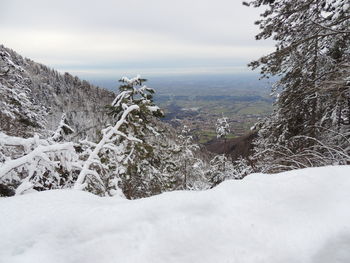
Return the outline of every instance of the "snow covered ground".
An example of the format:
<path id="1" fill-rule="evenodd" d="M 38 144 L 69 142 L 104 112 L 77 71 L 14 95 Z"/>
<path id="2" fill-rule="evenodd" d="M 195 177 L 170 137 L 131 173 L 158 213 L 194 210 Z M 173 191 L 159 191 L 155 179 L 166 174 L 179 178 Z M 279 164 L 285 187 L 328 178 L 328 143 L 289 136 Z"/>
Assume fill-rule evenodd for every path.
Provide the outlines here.
<path id="1" fill-rule="evenodd" d="M 228 181 L 209 191 L 197 192 L 174 192 L 135 201 L 131 201 L 112 198 L 101 198 L 85 192 L 70 190 L 57 190 L 0 199 L 0 263 L 25 262 L 45 263 L 54 262 L 65 263 L 76 262 L 89 263 L 108 262 L 127 263 L 131 262 L 158 263 L 213 262 L 217 263 L 242 262 L 300 262 L 304 263 L 311 262 L 319 263 L 350 262 L 350 166 L 336 167 L 312 168 L 273 175 L 252 175 L 240 181 Z"/>

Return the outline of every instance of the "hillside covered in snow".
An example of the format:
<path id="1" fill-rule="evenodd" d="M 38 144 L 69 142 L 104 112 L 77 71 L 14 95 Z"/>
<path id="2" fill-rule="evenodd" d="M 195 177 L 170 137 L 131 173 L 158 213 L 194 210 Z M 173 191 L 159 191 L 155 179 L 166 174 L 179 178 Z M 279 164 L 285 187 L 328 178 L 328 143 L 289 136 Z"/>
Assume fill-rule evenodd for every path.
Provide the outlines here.
<path id="1" fill-rule="evenodd" d="M 113 92 L 100 88 L 94 86 L 89 83 L 71 75 L 68 73 L 62 74 L 46 66 L 23 57 L 12 50 L 0 45 L 0 130 L 8 135 L 26 137 L 32 136 L 36 133 L 47 135 L 56 130 L 64 113 L 69 124 L 76 131 L 75 137 L 84 139 L 87 135 L 92 139 L 96 139 L 101 129 L 108 121 L 108 116 L 104 107 L 112 102 L 114 98 Z"/>
<path id="2" fill-rule="evenodd" d="M 207 262 L 270 262 L 298 262 L 309 263 L 350 262 L 350 213 L 349 209 L 350 197 L 350 166 L 332 166 L 334 167 L 312 168 L 292 171 L 274 175 L 253 174 L 242 180 L 229 180 L 210 190 L 198 192 L 179 191 L 131 201 L 106 197 L 102 198 L 86 192 L 67 190 L 48 191 L 7 198 L 0 198 L 0 210 L 3 214 L 0 218 L 0 261 L 8 263 L 21 262 L 71 263 L 75 262 L 94 263 L 124 262 L 122 263 Z"/>

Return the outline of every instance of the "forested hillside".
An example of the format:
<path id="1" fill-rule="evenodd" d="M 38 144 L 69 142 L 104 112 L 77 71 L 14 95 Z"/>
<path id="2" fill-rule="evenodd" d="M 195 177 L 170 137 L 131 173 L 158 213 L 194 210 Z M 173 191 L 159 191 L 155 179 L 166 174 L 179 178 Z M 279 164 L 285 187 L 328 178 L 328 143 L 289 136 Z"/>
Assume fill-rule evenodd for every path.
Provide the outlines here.
<path id="1" fill-rule="evenodd" d="M 114 93 L 94 86 L 73 76 L 68 73 L 62 74 L 43 65 L 23 57 L 12 50 L 0 45 L 0 124 L 1 130 L 9 135 L 19 136 L 24 137 L 33 136 L 35 132 L 44 135 L 48 135 L 57 128 L 64 113 L 67 123 L 78 133 L 75 133 L 76 139 L 83 138 L 87 136 L 91 139 L 97 139 L 101 127 L 107 124 L 109 120 L 104 106 L 111 103 L 114 98 Z"/>

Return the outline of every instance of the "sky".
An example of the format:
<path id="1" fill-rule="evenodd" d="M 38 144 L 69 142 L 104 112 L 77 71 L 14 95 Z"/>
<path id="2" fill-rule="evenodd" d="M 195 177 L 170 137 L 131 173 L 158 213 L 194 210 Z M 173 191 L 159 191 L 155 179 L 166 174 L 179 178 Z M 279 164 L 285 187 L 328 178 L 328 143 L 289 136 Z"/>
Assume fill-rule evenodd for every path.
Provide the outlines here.
<path id="1" fill-rule="evenodd" d="M 240 0 L 101 0 L 95 1 L 87 0 L 0 0 L 1 9 L 0 22 L 0 43 L 35 61 L 45 64 L 61 71 L 88 78 L 105 78 L 113 76 L 139 74 L 150 76 L 178 74 L 231 74 L 250 71 L 246 65 L 250 61 L 272 51 L 273 43 L 269 41 L 256 41 L 254 37 L 259 28 L 253 22 L 259 18 L 260 10 L 243 6 Z"/>

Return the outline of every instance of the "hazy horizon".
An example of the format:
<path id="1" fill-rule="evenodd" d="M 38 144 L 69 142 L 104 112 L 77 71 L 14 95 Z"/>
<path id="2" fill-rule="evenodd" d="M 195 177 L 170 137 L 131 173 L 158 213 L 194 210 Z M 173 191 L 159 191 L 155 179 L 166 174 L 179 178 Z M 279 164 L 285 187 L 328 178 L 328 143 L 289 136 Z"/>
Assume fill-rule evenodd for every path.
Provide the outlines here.
<path id="1" fill-rule="evenodd" d="M 265 79 L 261 80 L 258 72 L 252 71 L 245 71 L 247 72 L 228 74 L 223 73 L 213 74 L 183 74 L 161 75 L 140 75 L 142 77 L 147 79 L 146 85 L 152 88 L 156 89 L 157 93 L 165 89 L 174 88 L 179 88 L 183 90 L 187 88 L 192 90 L 198 87 L 199 91 L 202 88 L 217 88 L 228 87 L 232 90 L 233 88 L 242 89 L 241 87 L 251 87 L 255 85 L 257 88 L 266 87 L 271 88 L 274 79 Z M 103 77 L 86 76 L 85 80 L 89 81 L 92 84 L 104 88 L 115 91 L 117 90 L 120 84 L 119 79 L 124 76 L 129 77 L 133 77 L 136 75 L 128 74 L 122 74 L 117 76 Z"/>
<path id="2" fill-rule="evenodd" d="M 105 79 L 127 75 L 165 76 L 195 74 L 234 74 L 248 72 L 247 63 L 272 50 L 273 41 L 256 41 L 254 37 L 258 32 L 258 27 L 253 22 L 259 18 L 260 10 L 243 6 L 241 1 L 219 0 L 214 2 L 209 0 L 191 1 L 180 0 L 176 2 L 160 0 L 143 1 L 139 0 L 121 1 L 103 0 L 96 2 L 78 0 L 73 2 L 66 0 L 57 1 L 31 0 L 3 0 L 0 21 L 0 33 L 2 37 L 2 44 L 25 56 L 63 72 L 69 72 L 80 77 L 91 79 L 96 78 Z"/>

